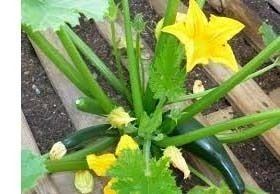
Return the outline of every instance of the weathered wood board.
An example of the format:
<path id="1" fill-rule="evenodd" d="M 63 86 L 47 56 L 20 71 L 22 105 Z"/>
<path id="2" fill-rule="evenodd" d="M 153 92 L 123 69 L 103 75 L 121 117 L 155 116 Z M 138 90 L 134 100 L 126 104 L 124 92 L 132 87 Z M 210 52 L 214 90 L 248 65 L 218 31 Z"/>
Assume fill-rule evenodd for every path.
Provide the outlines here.
<path id="1" fill-rule="evenodd" d="M 40 154 L 40 153 L 35 140 L 30 129 L 23 113 L 21 113 L 21 145 L 22 149 L 29 149 L 35 153 Z M 50 176 L 45 176 L 45 177 L 41 179 L 35 189 L 34 189 L 30 192 L 27 193 L 29 194 L 34 193 L 34 192 L 38 194 L 58 194 L 58 191 L 56 187 L 52 181 L 49 177 Z"/>

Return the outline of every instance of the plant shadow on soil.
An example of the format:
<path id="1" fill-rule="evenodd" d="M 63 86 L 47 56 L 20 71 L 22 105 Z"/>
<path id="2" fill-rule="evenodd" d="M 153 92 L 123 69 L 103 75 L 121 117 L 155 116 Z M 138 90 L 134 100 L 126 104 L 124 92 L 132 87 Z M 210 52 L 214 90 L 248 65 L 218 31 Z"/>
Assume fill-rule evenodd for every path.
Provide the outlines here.
<path id="1" fill-rule="evenodd" d="M 24 113 L 41 152 L 44 153 L 49 150 L 52 144 L 75 130 L 61 101 L 52 87 L 30 43 L 25 34 L 22 34 L 21 44 L 22 50 L 22 84 L 21 91 L 22 109 Z M 242 143 L 230 146 L 235 154 L 262 188 L 267 191 L 273 193 L 280 193 L 280 164 L 257 137 L 245 143 Z M 81 26 L 75 28 L 76 32 L 90 45 L 101 59 L 105 61 L 115 73 L 113 57 L 108 44 L 100 35 L 93 21 L 87 21 L 81 22 Z M 155 42 L 153 32 L 156 22 L 160 19 L 145 0 L 131 0 L 131 8 L 133 13 L 144 13 L 144 18 L 147 22 L 147 28 L 142 35 L 144 40 L 154 48 Z M 233 46 L 237 52 L 238 61 L 243 64 L 250 60 L 256 53 L 247 42 L 244 35 L 240 35 L 232 41 Z M 270 72 L 256 79 L 256 80 L 261 87 L 267 92 L 280 86 L 280 69 Z M 186 87 L 191 90 L 194 80 L 201 79 L 206 88 L 210 88 L 217 85 L 209 79 L 201 67 L 197 67 L 190 75 Z M 182 174 L 175 170 L 176 178 L 178 185 L 182 185 L 183 190 L 186 191 L 197 184 L 203 184 L 199 179 L 192 175 L 190 179 L 184 180 Z M 229 106 L 229 104 L 225 98 L 203 113 L 207 114 Z M 105 84 L 105 80 L 96 73 L 98 79 L 109 94 L 110 96 L 114 96 L 117 100 L 121 100 L 112 89 L 111 87 Z M 252 9 L 255 7 L 263 7 L 259 5 L 257 6 L 254 1 L 244 0 L 253 4 Z M 262 13 L 261 16 L 270 18 L 271 15 Z M 276 24 L 273 19 L 270 23 L 275 25 Z M 263 12 L 271 12 L 270 8 Z M 263 3 L 258 1 L 256 4 Z M 274 19 L 277 16 L 273 15 Z M 208 6 L 206 10 L 210 9 Z"/>

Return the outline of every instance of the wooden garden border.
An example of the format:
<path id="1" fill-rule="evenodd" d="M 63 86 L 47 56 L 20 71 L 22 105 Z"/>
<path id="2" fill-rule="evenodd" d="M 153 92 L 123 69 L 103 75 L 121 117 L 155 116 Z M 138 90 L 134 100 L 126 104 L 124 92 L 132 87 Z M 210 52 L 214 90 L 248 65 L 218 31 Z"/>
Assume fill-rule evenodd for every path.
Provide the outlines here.
<path id="1" fill-rule="evenodd" d="M 33 43 L 33 46 L 46 72 L 48 77 L 57 93 L 61 99 L 64 106 L 76 129 L 78 129 L 89 126 L 93 124 L 99 124 L 104 122 L 103 118 L 80 112 L 75 107 L 75 100 L 82 95 L 52 63 L 47 57 L 43 55 L 39 49 Z M 265 109 L 277 107 L 276 105 L 278 98 L 276 98 L 275 103 L 264 93 L 254 81 L 249 81 L 238 88 L 236 88 L 228 97 L 233 106 L 238 108 L 245 114 L 250 114 L 257 111 L 261 111 Z M 69 194 L 76 193 L 73 183 L 73 173 L 59 173 L 47 177 L 41 180 L 39 185 L 35 189 L 36 193 L 49 193 L 53 194 L 58 193 L 65 193 Z M 227 108 L 210 114 L 204 117 L 199 114 L 199 120 L 206 124 L 212 124 L 222 120 L 231 118 L 232 107 Z M 22 116 L 22 145 L 32 149 L 36 152 L 39 152 L 34 139 L 23 115 Z M 220 83 L 231 75 L 229 71 L 220 67 L 210 66 L 206 70 L 212 78 L 215 76 L 221 76 L 214 80 Z M 256 187 L 256 183 L 243 166 L 231 152 L 227 147 L 227 150 L 242 176 L 245 182 Z M 212 169 L 207 166 L 204 162 L 195 157 L 191 157 L 196 163 L 198 168 L 211 178 L 216 181 L 220 180 L 220 177 L 215 174 Z M 47 39 L 63 53 L 67 56 L 56 35 L 50 32 L 45 33 Z M 109 37 L 110 33 L 108 24 L 105 22 L 101 23 L 97 23 L 101 33 L 106 40 L 110 42 Z M 105 180 L 99 179 L 95 181 L 95 190 L 93 193 L 98 194 L 102 193 L 102 186 Z M 157 3 L 156 8 L 160 14 L 164 9 L 165 5 L 163 0 L 150 0 L 151 4 Z M 280 140 L 279 133 L 272 132 L 271 135 L 276 135 L 276 143 L 271 145 L 271 149 L 280 148 L 279 141 L 277 144 L 277 139 Z M 150 48 L 143 42 L 145 54 L 152 56 L 153 54 Z M 280 92 L 280 88 L 272 92 L 271 96 L 279 96 Z M 253 92 L 255 98 L 256 95 L 260 98 L 252 102 L 252 95 L 245 90 Z M 268 142 L 274 139 L 269 135 L 265 135 Z M 123 33 L 121 28 L 119 25 L 117 32 Z M 240 93 L 246 96 L 245 99 L 239 96 Z M 187 9 L 182 4 L 181 5 L 181 9 Z M 248 107 L 253 103 L 255 107 Z M 279 152 L 273 152 L 278 156 L 279 156 Z M 120 25 L 122 22 L 120 18 Z M 148 65 L 149 61 L 145 64 Z"/>

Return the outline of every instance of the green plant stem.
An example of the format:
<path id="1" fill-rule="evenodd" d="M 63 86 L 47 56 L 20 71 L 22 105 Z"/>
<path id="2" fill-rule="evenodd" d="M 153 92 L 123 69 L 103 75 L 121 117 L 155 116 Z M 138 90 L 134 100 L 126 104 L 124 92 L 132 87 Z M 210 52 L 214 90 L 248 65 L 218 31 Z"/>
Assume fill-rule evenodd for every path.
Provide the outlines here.
<path id="1" fill-rule="evenodd" d="M 90 93 L 86 87 L 86 85 L 82 79 L 81 81 L 81 75 L 63 56 L 41 33 L 37 31 L 35 32 L 29 27 L 22 25 L 22 29 L 26 32 L 29 37 L 40 49 L 56 66 L 60 71 L 64 73 L 67 78 L 80 90 L 85 94 L 88 96 L 92 97 L 91 93 Z"/>
<path id="2" fill-rule="evenodd" d="M 205 109 L 212 105 L 213 103 L 218 101 L 219 99 L 225 95 L 232 89 L 237 85 L 243 81 L 247 76 L 251 74 L 268 59 L 273 54 L 279 50 L 280 50 L 280 36 L 276 39 L 264 49 L 255 57 L 249 62 L 237 73 L 214 90 L 200 99 L 183 110 L 184 113 L 180 119 L 178 119 L 177 123 L 174 121 L 170 119 L 165 120 L 163 124 L 164 131 L 172 131 L 172 129 L 174 129 L 176 125 L 186 121 Z"/>
<path id="3" fill-rule="evenodd" d="M 124 15 L 125 30 L 126 38 L 127 50 L 128 60 L 129 64 L 128 65 L 130 80 L 132 95 L 133 105 L 136 117 L 139 119 L 141 116 L 143 111 L 143 107 L 141 91 L 140 77 L 139 72 L 139 68 L 137 68 L 137 61 L 136 56 L 134 51 L 132 34 L 131 27 L 130 11 L 129 10 L 128 0 L 122 0 L 122 4 Z"/>
<path id="4" fill-rule="evenodd" d="M 275 109 L 277 110 L 273 110 L 256 114 L 246 116 L 228 121 L 221 123 L 215 124 L 211 126 L 206 127 L 190 132 L 184 134 L 171 137 L 166 137 L 162 140 L 154 143 L 161 147 L 166 147 L 172 145 L 177 146 L 181 146 L 191 142 L 208 136 L 215 135 L 215 134 L 223 131 L 228 130 L 245 125 L 264 120 L 269 119 L 273 119 L 280 118 L 280 109 Z"/>
<path id="5" fill-rule="evenodd" d="M 150 156 L 151 140 L 149 139 L 145 139 L 144 143 L 143 148 L 144 155 L 146 168 L 145 170 L 145 174 L 146 176 L 150 176 L 151 175 L 150 166 Z"/>
<path id="6" fill-rule="evenodd" d="M 258 71 L 251 74 L 245 78 L 242 82 L 246 82 L 246 81 L 254 78 L 259 76 L 272 69 L 276 67 L 280 66 L 280 57 L 276 59 L 275 62 L 267 66 L 262 69 L 258 70 Z M 206 90 L 205 91 L 194 94 L 190 94 L 183 96 L 179 99 L 175 100 L 177 101 L 168 102 L 168 104 L 179 102 L 180 102 L 192 99 L 199 98 L 206 95 L 217 88 L 218 87 L 213 87 L 213 88 Z"/>
<path id="7" fill-rule="evenodd" d="M 94 52 L 74 31 L 69 27 L 67 25 L 65 29 L 66 30 L 68 34 L 81 53 L 85 56 L 98 71 L 106 78 L 113 87 L 115 89 L 119 92 L 126 97 L 129 102 L 132 103 L 131 96 L 130 92 L 129 91 L 126 87 L 103 62 Z"/>
<path id="8" fill-rule="evenodd" d="M 110 21 L 111 35 L 113 50 L 113 51 L 115 58 L 117 70 L 118 76 L 122 83 L 124 84 L 125 82 L 123 70 L 121 64 L 120 52 L 119 51 L 117 45 L 118 44 L 116 38 L 115 21 Z"/>
<path id="9" fill-rule="evenodd" d="M 45 165 L 49 173 L 62 172 L 67 171 L 71 171 L 84 170 L 88 169 L 87 161 L 84 159 L 82 160 L 65 161 L 59 160 L 52 160 L 54 161 L 49 160 L 45 161 Z"/>
<path id="10" fill-rule="evenodd" d="M 196 176 L 210 186 L 216 187 L 217 186 L 213 184 L 208 178 L 198 171 L 192 167 L 193 166 L 188 165 L 189 170 Z"/>
<path id="11" fill-rule="evenodd" d="M 115 143 L 117 142 L 117 138 L 113 137 L 106 137 L 104 138 L 96 141 L 94 145 L 91 145 L 85 148 L 75 152 L 67 155 L 65 156 L 61 159 L 62 161 L 77 160 L 83 159 L 89 154 L 93 153 L 97 153 L 103 151 L 111 146 Z"/>
<path id="12" fill-rule="evenodd" d="M 196 0 L 201 9 L 203 8 L 206 2 L 206 0 Z"/>
<path id="13" fill-rule="evenodd" d="M 219 134 L 216 135 L 219 140 L 223 143 L 235 143 L 247 140 L 247 139 L 252 138 L 259 135 L 272 128 L 280 123 L 280 118 L 276 118 L 276 119 L 269 120 L 259 124 L 253 127 L 243 130 L 239 132 L 235 132 L 227 134 L 223 134 L 219 135 Z"/>
<path id="14" fill-rule="evenodd" d="M 83 59 L 69 36 L 68 36 L 65 25 L 64 27 L 63 25 L 58 32 L 57 33 L 57 34 L 61 41 L 68 54 L 72 60 L 78 70 L 83 77 L 82 77 L 85 81 L 90 92 L 91 92 L 91 96 L 95 96 L 94 97 L 100 104 L 100 105 L 106 113 L 109 113 L 114 107 L 114 105 L 110 99 L 105 93 L 101 87 L 96 80 L 95 80 Z"/>
<path id="15" fill-rule="evenodd" d="M 144 66 L 141 61 L 141 51 L 140 44 L 141 46 L 140 32 L 136 32 L 136 41 L 135 39 L 136 44 L 135 48 L 136 52 L 136 58 L 138 62 L 138 67 L 141 72 L 141 79 L 142 95 L 143 95 L 145 91 L 145 73 Z"/>

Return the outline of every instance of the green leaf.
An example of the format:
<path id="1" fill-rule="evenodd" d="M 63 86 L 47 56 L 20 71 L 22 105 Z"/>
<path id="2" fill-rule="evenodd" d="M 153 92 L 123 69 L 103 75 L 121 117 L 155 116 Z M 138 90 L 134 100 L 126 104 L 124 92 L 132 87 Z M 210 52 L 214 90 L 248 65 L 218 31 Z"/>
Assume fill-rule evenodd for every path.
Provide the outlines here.
<path id="1" fill-rule="evenodd" d="M 44 164 L 44 159 L 39 155 L 37 155 L 33 154 L 30 150 L 22 150 L 21 153 L 21 190 L 23 191 L 28 190 L 36 186 L 36 184 L 37 180 L 43 176 L 47 171 Z"/>
<path id="2" fill-rule="evenodd" d="M 161 108 L 156 108 L 155 112 L 149 117 L 146 112 L 143 112 L 141 117 L 138 132 L 139 136 L 141 136 L 145 138 L 150 138 L 153 132 L 155 132 L 160 125 L 161 125 L 162 121 L 162 112 L 163 112 Z"/>
<path id="3" fill-rule="evenodd" d="M 221 187 L 215 186 L 206 187 L 204 186 L 196 186 L 191 189 L 188 193 L 189 194 L 232 194 L 231 190 L 229 188 L 226 184 L 225 182 L 222 182 L 220 186 Z"/>
<path id="4" fill-rule="evenodd" d="M 259 31 L 262 35 L 263 43 L 264 41 L 265 46 L 269 45 L 272 41 L 276 39 L 278 36 L 274 31 L 271 25 L 269 25 L 264 22 L 263 22 L 259 29 Z"/>
<path id="5" fill-rule="evenodd" d="M 168 159 L 166 158 L 157 160 L 153 159 L 150 160 L 150 165 L 151 173 L 150 177 L 145 175 L 145 160 L 143 155 L 140 150 L 124 150 L 121 154 L 116 163 L 108 172 L 109 176 L 117 179 L 117 182 L 113 183 L 112 188 L 119 194 L 125 194 L 129 193 L 138 194 L 153 194 L 157 193 L 164 194 L 177 194 L 182 193 L 180 189 L 176 186 L 175 178 L 171 174 L 171 172 L 168 168 Z"/>
<path id="6" fill-rule="evenodd" d="M 160 46 L 157 46 L 154 62 L 151 67 L 150 74 L 150 82 L 149 80 L 151 90 L 154 94 L 154 98 L 159 99 L 166 96 L 169 101 L 177 100 L 176 99 L 183 95 L 185 91 L 184 87 L 185 77 L 185 72 L 181 65 L 182 60 L 184 56 L 184 50 L 182 45 L 173 37 L 162 37 L 166 39 L 164 39 Z M 163 33 L 161 36 L 165 35 L 166 36 L 170 36 Z"/>
<path id="7" fill-rule="evenodd" d="M 21 0 L 22 18 L 22 24 L 29 26 L 35 31 L 43 31 L 49 29 L 49 28 L 55 31 L 59 30 L 60 26 L 66 23 L 70 24 L 71 26 L 75 26 L 79 24 L 80 13 L 85 15 L 89 19 L 102 20 L 104 16 L 108 10 L 108 0 L 48 0 Z"/>
<path id="8" fill-rule="evenodd" d="M 109 0 L 109 4 L 108 13 L 106 14 L 106 18 L 107 17 L 109 21 L 113 22 L 117 19 L 118 13 L 118 7 L 114 1 L 115 0 Z"/>

